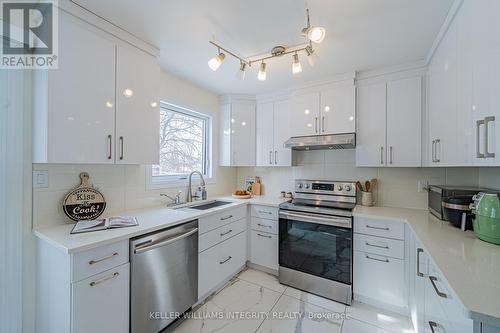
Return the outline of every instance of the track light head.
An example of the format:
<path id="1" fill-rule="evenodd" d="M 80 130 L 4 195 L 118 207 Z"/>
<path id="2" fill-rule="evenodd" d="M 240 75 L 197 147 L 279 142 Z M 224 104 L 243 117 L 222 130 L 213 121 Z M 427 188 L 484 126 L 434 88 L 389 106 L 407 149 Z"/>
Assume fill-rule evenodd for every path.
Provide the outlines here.
<path id="1" fill-rule="evenodd" d="M 302 67 L 297 53 L 296 52 L 293 56 L 292 71 L 293 74 L 297 74 L 302 72 Z"/>
<path id="2" fill-rule="evenodd" d="M 222 62 L 225 58 L 225 54 L 219 51 L 219 52 L 216 56 L 212 58 L 208 61 L 208 65 L 213 71 L 217 71 L 220 66 Z"/>
<path id="3" fill-rule="evenodd" d="M 307 54 L 307 60 L 310 66 L 313 67 L 318 59 L 318 57 L 313 48 L 311 47 L 313 46 L 307 46 L 305 50 Z"/>
<path id="4" fill-rule="evenodd" d="M 245 77 L 246 69 L 247 64 L 242 61 L 240 61 L 240 67 L 237 73 L 237 77 L 238 79 L 243 81 Z"/>
<path id="5" fill-rule="evenodd" d="M 265 81 L 267 77 L 266 64 L 263 60 L 262 63 L 261 63 L 257 78 L 258 78 L 259 81 Z"/>

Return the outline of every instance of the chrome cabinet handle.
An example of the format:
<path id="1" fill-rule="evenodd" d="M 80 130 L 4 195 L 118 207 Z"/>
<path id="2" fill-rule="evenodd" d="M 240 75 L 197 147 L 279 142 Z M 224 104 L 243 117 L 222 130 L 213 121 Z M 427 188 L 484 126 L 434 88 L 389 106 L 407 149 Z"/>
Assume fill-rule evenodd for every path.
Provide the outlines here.
<path id="1" fill-rule="evenodd" d="M 269 151 L 269 164 L 272 165 L 272 151 Z"/>
<path id="2" fill-rule="evenodd" d="M 120 155 L 119 159 L 122 160 L 123 160 L 124 156 L 124 140 L 123 136 L 121 136 L 119 137 L 120 143 Z"/>
<path id="3" fill-rule="evenodd" d="M 393 146 L 390 146 L 390 164 L 393 164 Z"/>
<path id="4" fill-rule="evenodd" d="M 438 324 L 432 321 L 429 321 L 428 323 L 430 327 L 432 333 L 436 333 L 437 332 L 433 329 L 436 328 L 437 328 L 438 325 L 436 325 Z"/>
<path id="5" fill-rule="evenodd" d="M 120 275 L 118 274 L 120 273 L 116 272 L 112 274 L 114 275 L 109 276 L 99 280 L 90 282 L 89 285 L 92 287 L 111 279 L 115 278 Z"/>
<path id="6" fill-rule="evenodd" d="M 435 140 L 433 140 L 432 143 L 431 155 L 432 162 L 436 162 L 435 155 Z"/>
<path id="7" fill-rule="evenodd" d="M 108 159 L 111 160 L 112 158 L 112 135 L 108 135 Z"/>
<path id="8" fill-rule="evenodd" d="M 315 117 L 315 132 L 318 133 L 318 117 Z"/>
<path id="9" fill-rule="evenodd" d="M 391 229 L 388 227 L 380 227 L 368 225 L 366 225 L 366 228 L 374 229 L 379 230 L 383 230 L 387 231 Z"/>
<path id="10" fill-rule="evenodd" d="M 226 217 L 221 217 L 220 220 L 223 220 L 221 221 L 229 219 L 233 217 L 233 215 L 230 215 Z"/>
<path id="11" fill-rule="evenodd" d="M 257 211 L 260 213 L 272 215 L 272 212 L 260 210 Z"/>
<path id="12" fill-rule="evenodd" d="M 220 235 L 221 237 L 226 235 L 232 232 L 234 230 L 230 229 L 228 231 L 224 233 L 220 233 Z"/>
<path id="13" fill-rule="evenodd" d="M 324 134 L 325 130 L 325 116 L 323 116 L 322 119 L 322 131 Z"/>
<path id="14" fill-rule="evenodd" d="M 365 255 L 366 258 L 372 260 L 382 262 L 388 263 L 390 261 L 386 258 L 387 259 L 380 259 L 372 257 L 368 255 Z"/>
<path id="15" fill-rule="evenodd" d="M 257 233 L 258 236 L 268 238 L 272 238 L 272 236 L 260 234 L 261 233 Z"/>
<path id="16" fill-rule="evenodd" d="M 389 246 L 385 245 L 385 246 L 378 245 L 369 243 L 370 242 L 365 242 L 366 247 L 367 246 L 379 248 L 384 249 L 389 249 Z"/>
<path id="17" fill-rule="evenodd" d="M 110 255 L 97 259 L 90 260 L 88 263 L 90 265 L 96 264 L 103 261 L 107 260 L 119 255 L 119 253 L 117 252 L 115 252 Z"/>
<path id="18" fill-rule="evenodd" d="M 429 276 L 429 278 L 434 289 L 438 296 L 442 297 L 443 298 L 447 298 L 447 295 L 439 290 L 434 282 L 438 280 L 437 277 L 433 276 Z"/>
<path id="19" fill-rule="evenodd" d="M 485 142 L 484 157 L 487 158 L 494 158 L 495 156 L 495 152 L 491 153 L 488 151 L 489 141 L 489 133 L 488 124 L 495 121 L 495 117 L 493 116 L 489 116 L 491 117 L 485 117 L 484 121 L 485 129 Z"/>
<path id="20" fill-rule="evenodd" d="M 230 256 L 228 258 L 224 260 L 219 262 L 219 264 L 223 264 L 227 262 L 231 259 L 233 258 Z"/>
<path id="21" fill-rule="evenodd" d="M 277 153 L 279 152 L 275 151 L 275 152 L 274 156 L 275 154 L 274 159 L 276 165 L 278 162 L 277 157 Z"/>
<path id="22" fill-rule="evenodd" d="M 485 158 L 485 156 L 482 152 L 481 154 L 480 135 L 480 129 L 481 125 L 485 125 L 485 121 L 483 120 L 477 120 L 476 125 L 476 157 L 479 158 Z"/>
<path id="23" fill-rule="evenodd" d="M 420 253 L 423 253 L 423 249 L 421 248 L 417 248 L 416 259 L 416 272 L 417 276 L 422 277 L 425 275 L 419 271 L 420 263 Z"/>
<path id="24" fill-rule="evenodd" d="M 272 228 L 272 226 L 262 224 L 258 223 L 257 225 L 263 227 Z"/>
<path id="25" fill-rule="evenodd" d="M 441 141 L 440 139 L 436 139 L 435 142 L 436 147 L 435 150 L 436 160 L 434 161 L 440 163 L 441 151 Z M 438 143 L 439 145 L 439 151 L 438 148 Z"/>
<path id="26" fill-rule="evenodd" d="M 380 149 L 380 157 L 381 157 L 380 161 L 382 165 L 384 164 L 383 153 L 384 148 L 381 146 Z"/>

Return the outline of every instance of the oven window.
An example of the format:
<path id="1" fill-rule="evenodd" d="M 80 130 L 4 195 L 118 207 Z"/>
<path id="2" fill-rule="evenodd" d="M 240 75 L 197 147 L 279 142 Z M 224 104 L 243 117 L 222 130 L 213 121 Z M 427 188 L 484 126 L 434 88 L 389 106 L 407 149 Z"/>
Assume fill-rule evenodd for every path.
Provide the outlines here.
<path id="1" fill-rule="evenodd" d="M 303 222 L 289 219 L 280 219 L 279 226 L 279 265 L 285 267 L 347 284 L 351 284 L 352 240 L 352 230 L 319 224 Z"/>

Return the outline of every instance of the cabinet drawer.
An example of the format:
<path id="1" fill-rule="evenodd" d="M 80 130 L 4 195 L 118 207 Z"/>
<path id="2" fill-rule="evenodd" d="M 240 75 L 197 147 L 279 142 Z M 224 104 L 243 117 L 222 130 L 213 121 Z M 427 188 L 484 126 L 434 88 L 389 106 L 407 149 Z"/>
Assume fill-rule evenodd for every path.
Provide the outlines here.
<path id="1" fill-rule="evenodd" d="M 200 218 L 199 221 L 199 233 L 202 234 L 211 230 L 215 229 L 219 227 L 236 221 L 246 217 L 246 211 L 247 209 L 245 205 L 234 208 L 225 210 L 221 212 L 215 214 Z"/>
<path id="2" fill-rule="evenodd" d="M 354 251 L 353 271 L 354 275 L 353 282 L 353 286 L 355 297 L 360 296 L 398 307 L 406 307 L 407 303 L 405 281 L 405 265 L 403 260 L 378 255 L 359 251 Z"/>
<path id="3" fill-rule="evenodd" d="M 251 219 L 251 229 L 256 230 L 264 232 L 273 234 L 277 234 L 278 232 L 278 221 L 276 220 L 272 220 L 253 217 Z"/>
<path id="4" fill-rule="evenodd" d="M 354 234 L 354 249 L 359 251 L 381 255 L 400 259 L 404 259 L 404 241 L 380 237 L 366 235 L 360 234 Z"/>
<path id="5" fill-rule="evenodd" d="M 246 233 L 243 232 L 221 243 L 206 250 L 199 254 L 198 270 L 198 295 L 199 299 L 205 296 L 226 279 L 230 278 L 239 268 L 245 265 L 246 259 Z"/>
<path id="6" fill-rule="evenodd" d="M 129 260 L 129 243 L 127 239 L 122 241 L 104 246 L 73 254 L 72 259 L 72 282 L 78 281 L 91 276 L 128 262 Z"/>
<path id="7" fill-rule="evenodd" d="M 266 219 L 277 220 L 278 218 L 278 209 L 274 207 L 258 205 L 251 205 L 250 208 L 250 215 L 253 217 L 261 218 Z"/>
<path id="8" fill-rule="evenodd" d="M 72 296 L 72 333 L 98 332 L 121 333 L 129 331 L 129 291 L 130 285 L 129 281 L 130 267 L 128 263 L 72 284 L 71 288 Z"/>
<path id="9" fill-rule="evenodd" d="M 383 237 L 404 240 L 404 223 L 399 221 L 380 219 L 369 218 L 361 217 L 354 217 L 354 232 L 364 234 Z"/>
<path id="10" fill-rule="evenodd" d="M 251 230 L 250 241 L 250 260 L 252 263 L 267 267 L 278 271 L 278 237 L 277 235 L 254 230 Z"/>
<path id="11" fill-rule="evenodd" d="M 238 221 L 233 222 L 210 231 L 199 236 L 199 242 L 198 251 L 201 252 L 217 244 L 238 234 L 246 229 L 246 219 L 241 219 Z"/>

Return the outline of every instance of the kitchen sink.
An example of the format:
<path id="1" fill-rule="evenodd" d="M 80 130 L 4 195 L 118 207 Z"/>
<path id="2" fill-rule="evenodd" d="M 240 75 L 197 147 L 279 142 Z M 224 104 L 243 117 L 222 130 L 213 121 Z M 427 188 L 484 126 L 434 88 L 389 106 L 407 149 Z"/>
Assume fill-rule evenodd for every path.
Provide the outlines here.
<path id="1" fill-rule="evenodd" d="M 232 203 L 234 202 L 226 201 L 215 200 L 210 202 L 194 205 L 188 207 L 186 208 L 201 210 L 206 210 L 217 207 L 227 205 Z"/>

